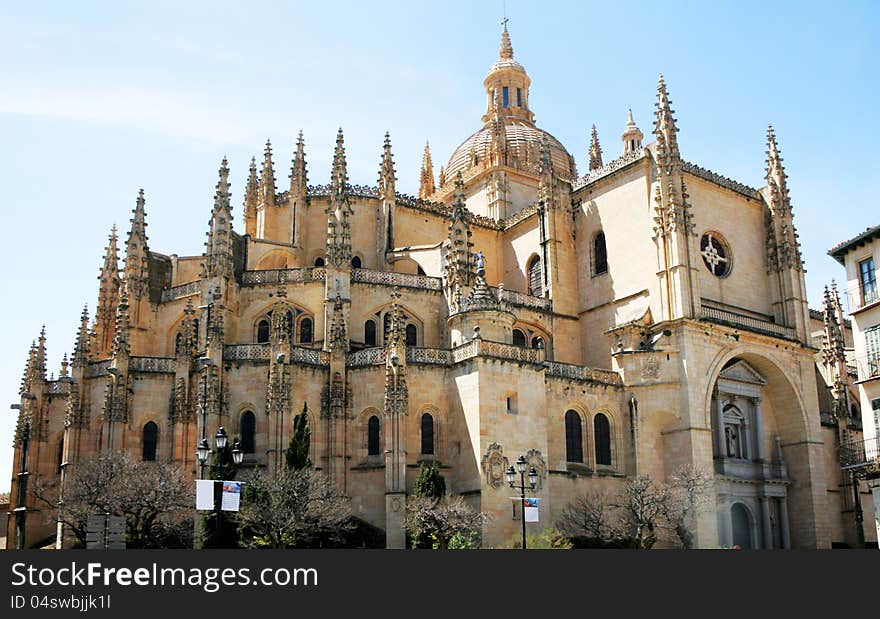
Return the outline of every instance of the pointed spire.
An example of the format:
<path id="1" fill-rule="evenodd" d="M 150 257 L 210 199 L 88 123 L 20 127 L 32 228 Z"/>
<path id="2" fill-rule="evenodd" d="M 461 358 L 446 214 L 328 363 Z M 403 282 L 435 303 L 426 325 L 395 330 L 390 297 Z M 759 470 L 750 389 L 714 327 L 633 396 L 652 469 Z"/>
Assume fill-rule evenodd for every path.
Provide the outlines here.
<path id="1" fill-rule="evenodd" d="M 116 310 L 118 303 L 121 282 L 117 251 L 117 232 L 115 223 L 111 230 L 105 252 L 102 266 L 99 276 L 99 294 L 95 318 L 95 325 L 96 345 L 94 351 L 99 357 L 109 355 L 112 345 Z"/>
<path id="2" fill-rule="evenodd" d="M 244 205 L 245 233 L 253 237 L 256 237 L 256 223 L 257 217 L 256 213 L 259 200 L 260 189 L 255 158 L 253 156 L 250 164 L 248 180 L 245 188 Z"/>
<path id="3" fill-rule="evenodd" d="M 771 186 L 775 186 L 776 194 L 779 199 L 777 205 L 786 210 L 790 209 L 789 191 L 787 185 L 787 175 L 784 169 L 783 162 L 776 138 L 774 129 L 771 123 L 767 130 L 767 156 L 766 179 Z"/>
<path id="4" fill-rule="evenodd" d="M 660 164 L 667 167 L 680 164 L 680 154 L 677 139 L 678 131 L 663 75 L 661 74 L 659 78 L 657 90 L 658 96 L 656 104 L 654 133 L 657 139 L 657 159 Z"/>
<path id="5" fill-rule="evenodd" d="M 129 302 L 128 291 L 123 287 L 120 297 L 119 304 L 117 309 L 115 329 L 112 355 L 114 358 L 123 357 L 127 357 L 130 353 L 129 326 L 130 326 L 129 315 Z"/>
<path id="6" fill-rule="evenodd" d="M 45 380 L 46 372 L 46 332 L 45 325 L 43 325 L 38 338 L 38 343 L 35 352 L 35 370 L 39 377 Z"/>
<path id="7" fill-rule="evenodd" d="M 332 193 L 337 196 L 345 196 L 347 199 L 348 187 L 348 182 L 347 167 L 344 143 L 344 136 L 341 126 L 338 130 L 332 168 L 331 185 Z"/>
<path id="8" fill-rule="evenodd" d="M 547 208 L 553 208 L 557 205 L 555 174 L 551 154 L 550 144 L 546 134 L 543 134 L 541 144 L 541 155 L 539 165 L 539 191 L 540 199 Z"/>
<path id="9" fill-rule="evenodd" d="M 420 177 L 419 198 L 424 199 L 428 199 L 432 197 L 436 190 L 434 179 L 434 174 L 429 144 L 426 140 L 420 172 Z"/>
<path id="10" fill-rule="evenodd" d="M 441 188 L 446 185 L 446 174 L 444 166 L 441 165 L 438 177 L 438 187 Z"/>
<path id="11" fill-rule="evenodd" d="M 452 211 L 453 220 L 461 219 L 462 220 L 466 220 L 466 213 L 464 183 L 460 170 L 456 173 L 454 199 Z"/>
<path id="12" fill-rule="evenodd" d="M 349 200 L 349 190 L 343 133 L 340 127 L 337 136 L 331 179 L 331 199 L 325 211 L 327 219 L 326 255 L 328 263 L 338 268 L 344 265 L 350 265 L 351 253 L 350 217 L 353 212 Z"/>
<path id="13" fill-rule="evenodd" d="M 265 206 L 275 206 L 275 200 L 276 187 L 274 175 L 274 166 L 272 158 L 271 142 L 267 138 L 262 169 L 262 174 L 260 180 L 260 197 L 261 203 Z"/>
<path id="14" fill-rule="evenodd" d="M 507 27 L 507 17 L 503 21 L 503 29 L 501 37 L 499 56 L 503 59 L 513 59 L 514 53 L 509 33 Z"/>
<path id="15" fill-rule="evenodd" d="M 126 245 L 126 252 L 123 282 L 130 298 L 139 299 L 146 296 L 148 292 L 149 266 L 149 251 L 145 229 L 147 225 L 145 221 L 145 204 L 144 191 L 140 188 L 133 215 Z"/>
<path id="16" fill-rule="evenodd" d="M 59 374 L 59 379 L 65 379 L 69 378 L 69 363 L 67 353 L 65 352 L 62 359 L 61 364 L 61 368 Z"/>
<path id="17" fill-rule="evenodd" d="M 800 270 L 804 267 L 797 232 L 794 226 L 792 209 L 787 182 L 787 177 L 773 127 L 769 124 L 767 134 L 767 143 L 766 178 L 769 190 L 769 207 L 771 218 L 769 232 L 771 237 L 768 241 L 768 258 L 773 269 L 788 267 Z"/>
<path id="18" fill-rule="evenodd" d="M 603 166 L 602 155 L 602 150 L 599 141 L 596 126 L 597 125 L 593 124 L 591 134 L 591 142 L 589 150 L 589 170 L 595 170 L 600 168 Z"/>
<path id="19" fill-rule="evenodd" d="M 379 195 L 382 200 L 395 200 L 395 194 L 396 174 L 394 166 L 390 136 L 386 131 L 384 142 L 379 174 Z"/>
<path id="20" fill-rule="evenodd" d="M 85 366 L 88 361 L 89 349 L 89 318 L 87 305 L 85 305 L 82 312 L 80 325 L 77 331 L 76 339 L 72 361 L 73 368 Z"/>
<path id="21" fill-rule="evenodd" d="M 233 270 L 232 221 L 228 176 L 229 176 L 228 160 L 224 156 L 219 171 L 219 179 L 216 187 L 213 210 L 209 224 L 208 239 L 206 243 L 205 261 L 204 265 L 206 277 L 224 277 L 231 278 Z"/>
<path id="22" fill-rule="evenodd" d="M 297 140 L 295 155 L 292 164 L 290 178 L 290 196 L 301 200 L 306 196 L 307 190 L 307 169 L 304 148 L 304 142 L 303 133 L 300 129 Z"/>
<path id="23" fill-rule="evenodd" d="M 637 151 L 642 148 L 642 143 L 644 136 L 640 129 L 637 126 L 633 118 L 632 109 L 628 110 L 628 118 L 626 126 L 621 136 L 624 146 L 624 155 Z"/>

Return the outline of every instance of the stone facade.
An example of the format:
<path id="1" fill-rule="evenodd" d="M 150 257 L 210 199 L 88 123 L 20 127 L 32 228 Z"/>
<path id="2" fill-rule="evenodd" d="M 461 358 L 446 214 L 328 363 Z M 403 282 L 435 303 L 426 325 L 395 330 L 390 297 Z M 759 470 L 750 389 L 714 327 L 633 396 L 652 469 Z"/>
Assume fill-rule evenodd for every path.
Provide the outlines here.
<path id="1" fill-rule="evenodd" d="M 821 424 L 817 367 L 800 254 L 775 134 L 768 132 L 767 188 L 752 189 L 682 160 L 666 83 L 660 77 L 653 141 L 647 145 L 631 114 L 622 137 L 621 155 L 606 162 L 594 130 L 587 174 L 579 177 L 572 157 L 558 140 L 536 126 L 529 104 L 530 77 L 517 61 L 505 26 L 499 57 L 484 81 L 488 105 L 481 128 L 455 151 L 436 182 L 428 146 L 421 165 L 419 198 L 398 194 L 390 138 L 385 138 L 377 188 L 349 183 L 341 129 L 328 185 L 309 185 L 302 134 L 293 157 L 289 188 L 278 188 L 270 144 L 244 187 L 243 230 L 234 230 L 226 160 L 222 162 L 203 256 L 169 257 L 148 249 L 145 194 L 139 194 L 119 271 L 115 229 L 105 253 L 94 320 L 84 311 L 74 353 L 57 380 L 46 380 L 44 333 L 31 349 L 22 386 L 9 531 L 10 545 L 37 545 L 54 532 L 53 515 L 39 509 L 26 486 L 35 475 L 54 477 L 101 451 L 118 450 L 175 463 L 196 476 L 195 443 L 223 426 L 252 445 L 244 464 L 278 468 L 302 407 L 310 410 L 312 461 L 352 499 L 355 516 L 385 531 L 389 547 L 403 546 L 402 513 L 422 461 L 438 462 L 450 488 L 495 517 L 483 532 L 486 546 L 499 545 L 519 531 L 519 514 L 502 471 L 521 454 L 537 469 L 542 526 L 549 526 L 569 501 L 590 489 L 618 490 L 637 473 L 664 480 L 680 465 L 692 464 L 714 475 L 714 493 L 694 524 L 698 546 L 823 548 L 854 537 L 851 513 L 828 496 L 841 491 L 834 433 Z M 159 428 L 155 452 L 143 440 L 148 423 Z"/>

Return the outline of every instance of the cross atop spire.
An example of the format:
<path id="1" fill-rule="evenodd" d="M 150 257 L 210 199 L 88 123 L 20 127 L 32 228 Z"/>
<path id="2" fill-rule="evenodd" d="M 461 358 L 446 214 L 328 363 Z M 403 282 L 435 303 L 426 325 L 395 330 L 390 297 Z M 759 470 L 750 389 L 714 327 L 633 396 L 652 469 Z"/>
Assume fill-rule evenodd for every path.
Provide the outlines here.
<path id="1" fill-rule="evenodd" d="M 507 26 L 508 19 L 505 16 L 502 22 L 503 28 L 500 47 L 500 58 L 507 59 L 513 59 L 514 54 Z"/>

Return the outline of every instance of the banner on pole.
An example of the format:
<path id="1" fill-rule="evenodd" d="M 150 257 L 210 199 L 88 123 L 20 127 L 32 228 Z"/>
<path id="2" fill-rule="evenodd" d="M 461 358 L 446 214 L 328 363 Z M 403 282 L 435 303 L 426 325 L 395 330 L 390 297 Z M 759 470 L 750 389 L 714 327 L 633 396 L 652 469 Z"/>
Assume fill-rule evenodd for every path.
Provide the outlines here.
<path id="1" fill-rule="evenodd" d="M 539 522 L 539 498 L 526 498 L 524 504 L 525 509 L 524 512 L 524 516 L 525 522 Z"/>
<path id="2" fill-rule="evenodd" d="M 235 481 L 224 481 L 223 484 L 221 504 L 221 509 L 225 511 L 239 511 L 240 500 L 242 483 Z"/>
<path id="3" fill-rule="evenodd" d="M 210 511 L 214 509 L 214 480 L 196 480 L 196 509 Z"/>

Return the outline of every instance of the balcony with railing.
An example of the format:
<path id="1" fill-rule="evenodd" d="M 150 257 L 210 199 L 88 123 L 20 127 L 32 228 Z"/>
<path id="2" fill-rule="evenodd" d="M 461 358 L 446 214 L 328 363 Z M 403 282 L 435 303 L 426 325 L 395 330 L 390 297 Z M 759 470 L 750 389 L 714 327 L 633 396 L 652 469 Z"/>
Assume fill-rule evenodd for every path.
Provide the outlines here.
<path id="1" fill-rule="evenodd" d="M 866 381 L 880 378 L 880 354 L 874 354 L 861 357 L 855 359 L 858 378 L 859 381 Z"/>
<path id="2" fill-rule="evenodd" d="M 792 340 L 796 340 L 795 328 L 777 324 L 768 320 L 708 305 L 702 305 L 701 316 L 702 320 L 733 327 L 757 333 Z"/>
<path id="3" fill-rule="evenodd" d="M 849 303 L 849 308 L 850 312 L 855 312 L 877 303 L 880 302 L 880 289 L 875 282 L 871 285 L 866 286 L 858 284 L 848 287 L 846 295 Z"/>
<path id="4" fill-rule="evenodd" d="M 878 436 L 867 439 L 855 438 L 842 444 L 840 448 L 840 464 L 842 469 L 857 472 L 861 472 L 870 477 L 880 476 L 880 451 L 878 451 Z"/>

